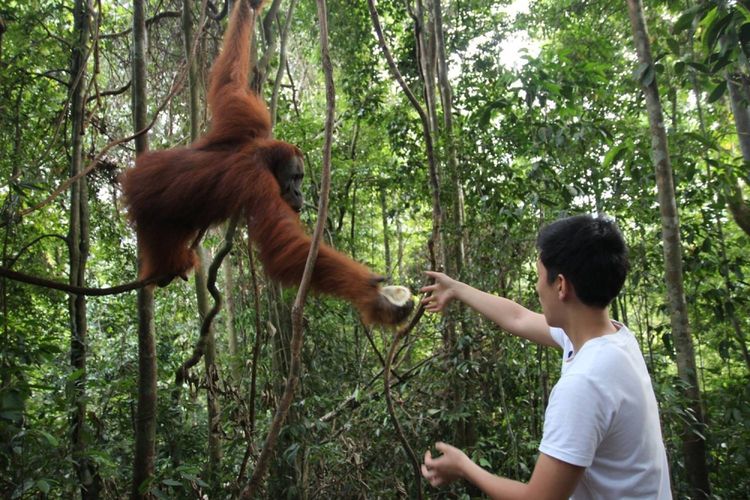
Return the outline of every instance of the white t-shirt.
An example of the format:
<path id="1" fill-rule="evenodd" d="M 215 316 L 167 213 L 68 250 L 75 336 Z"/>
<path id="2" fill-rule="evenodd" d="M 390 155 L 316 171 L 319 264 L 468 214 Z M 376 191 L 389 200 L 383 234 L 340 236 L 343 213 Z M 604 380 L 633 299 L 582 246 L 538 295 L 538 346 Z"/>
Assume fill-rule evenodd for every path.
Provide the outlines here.
<path id="1" fill-rule="evenodd" d="M 551 337 L 563 348 L 562 375 L 552 391 L 545 415 L 543 436 L 539 450 L 549 456 L 586 469 L 572 497 L 577 499 L 672 499 L 667 460 L 662 438 L 657 404 L 645 362 L 633 334 L 623 325 L 615 322 L 618 332 L 588 340 L 577 353 L 564 331 L 558 328 L 550 328 Z"/>

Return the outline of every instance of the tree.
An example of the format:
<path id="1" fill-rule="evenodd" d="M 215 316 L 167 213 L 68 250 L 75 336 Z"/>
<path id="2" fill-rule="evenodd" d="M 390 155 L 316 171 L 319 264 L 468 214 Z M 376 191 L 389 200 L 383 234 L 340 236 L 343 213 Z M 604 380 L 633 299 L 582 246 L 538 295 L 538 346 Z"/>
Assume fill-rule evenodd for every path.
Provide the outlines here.
<path id="1" fill-rule="evenodd" d="M 71 335 L 70 358 L 74 372 L 79 374 L 69 385 L 73 411 L 71 415 L 71 433 L 73 457 L 81 487 L 81 495 L 84 499 L 100 497 L 101 479 L 87 454 L 86 436 L 87 402 L 86 386 L 87 330 L 87 316 L 86 297 L 82 295 L 70 295 L 68 300 L 70 313 Z M 80 174 L 83 168 L 83 148 L 87 78 L 86 68 L 90 52 L 89 45 L 92 5 L 90 0 L 76 0 L 74 7 L 74 29 L 76 41 L 72 51 L 70 68 L 69 99 L 71 114 L 71 154 L 70 177 L 74 178 Z M 68 238 L 70 265 L 70 285 L 86 286 L 86 266 L 89 255 L 89 227 L 88 184 L 85 174 L 71 185 L 70 204 L 70 222 Z"/>
<path id="2" fill-rule="evenodd" d="M 682 436 L 686 473 L 693 489 L 692 493 L 697 498 L 707 498 L 710 494 L 710 488 L 706 458 L 705 439 L 702 434 L 705 425 L 692 338 L 689 328 L 687 307 L 683 283 L 682 250 L 672 171 L 664 121 L 648 34 L 640 0 L 627 0 L 635 44 L 642 70 L 640 80 L 646 100 L 652 143 L 652 160 L 655 167 L 662 227 L 662 239 L 669 308 L 671 315 L 672 334 L 676 343 L 678 373 L 684 384 L 684 395 L 698 429 L 686 423 Z"/>
<path id="3" fill-rule="evenodd" d="M 135 423 L 135 447 L 133 467 L 132 498 L 145 498 L 151 496 L 148 492 L 154 473 L 155 452 L 157 379 L 156 352 L 153 317 L 154 305 L 154 294 L 153 287 L 145 287 L 138 290 L 138 399 Z M 146 115 L 147 100 L 146 83 L 146 33 L 145 0 L 133 0 L 133 46 L 132 77 L 133 129 L 141 134 L 136 137 L 136 156 L 145 153 L 148 149 L 148 143 Z"/>

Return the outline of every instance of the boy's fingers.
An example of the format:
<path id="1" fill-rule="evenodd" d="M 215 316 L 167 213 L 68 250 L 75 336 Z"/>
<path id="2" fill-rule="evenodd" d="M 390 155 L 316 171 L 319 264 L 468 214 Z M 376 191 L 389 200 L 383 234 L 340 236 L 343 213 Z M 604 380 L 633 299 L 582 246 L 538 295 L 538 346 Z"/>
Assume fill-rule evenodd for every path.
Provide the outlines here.
<path id="1" fill-rule="evenodd" d="M 424 478 L 428 480 L 431 480 L 433 473 L 425 466 L 427 465 L 422 464 L 421 467 L 421 472 Z"/>

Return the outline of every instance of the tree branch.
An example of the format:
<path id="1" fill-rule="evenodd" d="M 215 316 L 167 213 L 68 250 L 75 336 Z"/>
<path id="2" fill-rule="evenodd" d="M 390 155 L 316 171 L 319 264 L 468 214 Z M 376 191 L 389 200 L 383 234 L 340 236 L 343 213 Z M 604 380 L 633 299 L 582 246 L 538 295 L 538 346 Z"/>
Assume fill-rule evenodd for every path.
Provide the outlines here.
<path id="1" fill-rule="evenodd" d="M 155 15 L 145 21 L 147 29 L 151 27 L 151 25 L 165 18 L 178 18 L 182 15 L 176 11 L 166 11 Z M 129 35 L 132 31 L 132 27 L 120 32 L 109 34 L 104 34 L 99 37 L 102 39 L 109 39 L 121 37 Z"/>
<path id="2" fill-rule="evenodd" d="M 188 359 L 176 370 L 175 377 L 175 383 L 178 389 L 179 389 L 188 375 L 189 369 L 197 364 L 205 353 L 206 340 L 212 324 L 213 320 L 221 309 L 222 303 L 222 298 L 220 293 L 216 286 L 216 282 L 218 271 L 226 255 L 231 251 L 239 217 L 235 216 L 229 222 L 225 235 L 224 243 L 215 256 L 208 270 L 207 287 L 214 300 L 214 305 L 204 318 L 201 327 L 199 338 L 194 348 L 192 356 Z"/>
<path id="3" fill-rule="evenodd" d="M 421 303 L 419 308 L 408 325 L 397 332 L 395 336 L 387 357 L 384 372 L 384 389 L 388 411 L 399 438 L 411 462 L 415 478 L 415 486 L 417 490 L 417 498 L 421 500 L 423 497 L 421 482 L 420 462 L 408 441 L 396 415 L 390 391 L 391 385 L 390 381 L 391 367 L 398 346 L 401 340 L 414 328 L 421 318 L 424 313 L 424 307 Z"/>
<path id="4" fill-rule="evenodd" d="M 113 287 L 105 288 L 78 287 L 59 282 L 46 279 L 11 270 L 5 267 L 0 267 L 0 277 L 7 278 L 16 281 L 51 289 L 59 290 L 78 295 L 95 296 L 99 296 L 114 295 L 142 288 L 155 283 L 165 278 L 164 276 L 142 280 L 134 281 Z"/>

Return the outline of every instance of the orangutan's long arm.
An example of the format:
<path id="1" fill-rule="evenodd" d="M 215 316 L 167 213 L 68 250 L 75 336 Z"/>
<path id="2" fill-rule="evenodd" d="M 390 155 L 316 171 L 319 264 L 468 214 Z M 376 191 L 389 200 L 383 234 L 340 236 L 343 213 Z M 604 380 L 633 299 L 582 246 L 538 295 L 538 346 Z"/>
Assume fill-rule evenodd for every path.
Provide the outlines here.
<path id="1" fill-rule="evenodd" d="M 250 68 L 250 50 L 254 24 L 263 2 L 259 1 L 252 2 L 256 7 L 252 9 L 250 0 L 236 0 L 227 29 L 224 36 L 222 48 L 212 67 L 210 77 L 210 86 L 207 98 L 212 117 L 211 131 L 200 140 L 197 146 L 202 147 L 217 144 L 235 145 L 245 143 L 252 138 L 269 136 L 271 128 L 270 116 L 264 102 L 248 88 L 248 76 Z"/>
<path id="2" fill-rule="evenodd" d="M 267 196 L 261 201 L 251 203 L 248 209 L 249 230 L 251 238 L 259 245 L 261 261 L 269 275 L 286 285 L 297 285 L 301 280 L 312 239 L 305 234 L 294 211 L 290 209 L 280 196 Z M 326 245 L 321 244 L 314 270 L 311 285 L 315 291 L 342 298 L 354 304 L 361 313 L 365 322 L 370 323 L 374 322 L 392 324 L 402 321 L 412 309 L 411 301 L 403 305 L 394 305 L 382 293 L 379 285 L 381 278 L 366 267 Z M 256 185 L 263 183 L 264 179 L 256 179 Z"/>

